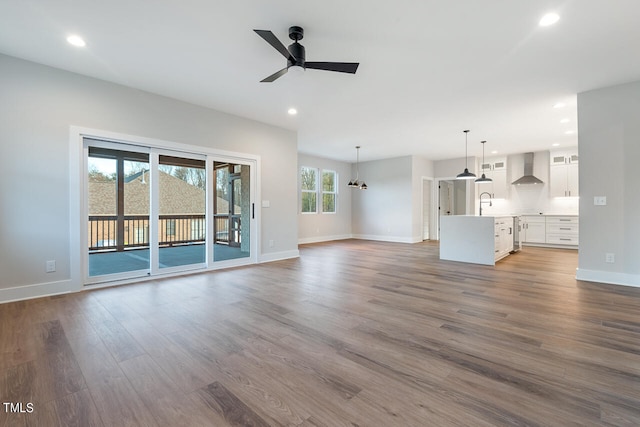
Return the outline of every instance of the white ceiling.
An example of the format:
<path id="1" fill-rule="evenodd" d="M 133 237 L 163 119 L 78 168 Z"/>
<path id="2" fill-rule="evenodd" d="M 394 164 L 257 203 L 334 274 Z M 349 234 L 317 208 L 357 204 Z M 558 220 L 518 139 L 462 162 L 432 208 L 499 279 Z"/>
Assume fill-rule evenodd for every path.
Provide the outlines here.
<path id="1" fill-rule="evenodd" d="M 326 0 L 322 1 L 256 0 L 232 1 L 208 0 L 0 0 L 0 52 L 6 54 L 152 92 L 297 131 L 300 152 L 354 162 L 356 145 L 362 145 L 360 157 L 362 161 L 414 154 L 434 160 L 464 157 L 464 129 L 469 129 L 469 155 L 481 155 L 481 140 L 487 140 L 487 154 L 496 149 L 502 154 L 550 149 L 555 142 L 561 146 L 577 146 L 577 134 L 564 134 L 569 130 L 577 131 L 576 93 L 640 79 L 640 0 L 554 0 L 526 1 L 504 0 Z M 258 83 L 262 79 L 285 66 L 285 59 L 252 30 L 269 29 L 287 46 L 289 25 L 301 25 L 305 31 L 304 44 L 309 61 L 361 62 L 356 75 L 309 70 L 302 75 L 288 74 L 273 83 Z M 547 11 L 555 11 L 562 17 L 556 25 L 544 28 L 537 23 Z M 88 44 L 83 50 L 70 46 L 65 39 L 71 33 L 81 35 Z M 293 105 L 300 113 L 293 118 L 286 112 Z M 564 109 L 551 108 L 557 101 L 568 104 Z"/>

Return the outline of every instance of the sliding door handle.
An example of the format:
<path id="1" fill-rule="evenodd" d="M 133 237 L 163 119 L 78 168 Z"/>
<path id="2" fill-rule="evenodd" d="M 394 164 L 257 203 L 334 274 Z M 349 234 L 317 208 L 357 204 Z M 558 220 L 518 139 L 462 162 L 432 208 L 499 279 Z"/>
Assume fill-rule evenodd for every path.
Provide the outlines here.
<path id="1" fill-rule="evenodd" d="M 255 219 L 255 203 L 252 203 L 252 219 Z"/>

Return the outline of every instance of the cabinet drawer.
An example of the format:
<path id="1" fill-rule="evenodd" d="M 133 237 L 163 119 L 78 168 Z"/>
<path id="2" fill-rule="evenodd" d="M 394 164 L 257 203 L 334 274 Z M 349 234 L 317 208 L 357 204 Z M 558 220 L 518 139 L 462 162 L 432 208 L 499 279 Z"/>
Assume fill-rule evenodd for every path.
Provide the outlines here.
<path id="1" fill-rule="evenodd" d="M 550 216 L 546 218 L 547 225 L 552 224 L 578 224 L 580 219 L 576 216 Z"/>
<path id="2" fill-rule="evenodd" d="M 567 235 L 563 235 L 551 234 L 546 236 L 546 243 L 551 244 L 574 245 L 579 245 L 579 240 L 577 235 L 573 236 Z"/>
<path id="3" fill-rule="evenodd" d="M 546 228 L 546 232 L 550 234 L 573 235 L 577 235 L 579 231 L 579 225 L 570 223 L 562 224 L 564 223 L 550 223 L 552 224 L 547 223 Z"/>

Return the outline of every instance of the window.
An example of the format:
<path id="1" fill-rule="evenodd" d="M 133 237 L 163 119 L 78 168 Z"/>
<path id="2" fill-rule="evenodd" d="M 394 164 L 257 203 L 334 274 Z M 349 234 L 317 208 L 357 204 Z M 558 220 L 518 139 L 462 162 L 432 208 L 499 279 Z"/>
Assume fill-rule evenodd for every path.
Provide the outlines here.
<path id="1" fill-rule="evenodd" d="M 337 172 L 328 170 L 322 170 L 322 213 L 336 213 L 336 206 Z"/>
<path id="2" fill-rule="evenodd" d="M 317 213 L 317 169 L 302 166 L 301 171 L 301 209 L 302 213 Z"/>

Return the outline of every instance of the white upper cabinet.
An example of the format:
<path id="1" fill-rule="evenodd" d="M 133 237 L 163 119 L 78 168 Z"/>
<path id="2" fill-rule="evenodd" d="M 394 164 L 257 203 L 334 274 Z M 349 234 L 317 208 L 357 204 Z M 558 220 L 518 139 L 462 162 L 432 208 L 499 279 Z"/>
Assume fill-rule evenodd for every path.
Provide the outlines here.
<path id="1" fill-rule="evenodd" d="M 550 151 L 550 165 L 553 166 L 558 165 L 573 164 L 577 164 L 579 159 L 577 148 L 572 148 L 574 149 L 566 150 Z"/>
<path id="2" fill-rule="evenodd" d="M 482 184 L 478 184 L 478 192 L 488 191 L 494 199 L 504 199 L 508 197 L 507 168 L 507 161 L 506 157 L 497 157 L 495 158 L 487 158 L 484 163 L 480 163 L 479 172 L 479 176 L 481 176 L 483 172 L 487 177 L 492 179 L 492 183 Z"/>
<path id="3" fill-rule="evenodd" d="M 579 159 L 577 149 L 571 149 L 573 150 L 555 151 L 550 152 L 550 197 L 576 197 L 579 195 L 578 176 L 578 161 Z"/>

